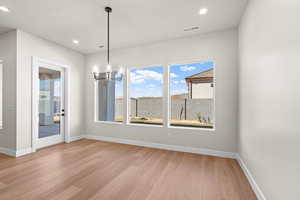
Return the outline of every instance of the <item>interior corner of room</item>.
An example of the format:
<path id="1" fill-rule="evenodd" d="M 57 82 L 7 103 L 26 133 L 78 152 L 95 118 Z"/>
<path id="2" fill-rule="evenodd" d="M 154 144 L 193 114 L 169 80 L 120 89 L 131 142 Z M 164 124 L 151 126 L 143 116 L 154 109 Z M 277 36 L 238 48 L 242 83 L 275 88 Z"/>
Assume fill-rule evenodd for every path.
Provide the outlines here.
<path id="1" fill-rule="evenodd" d="M 299 154 L 300 129 L 298 125 L 300 106 L 299 77 L 300 27 L 298 23 L 300 4 L 297 0 L 231 0 L 225 1 L 211 0 L 193 1 L 167 0 L 153 0 L 145 2 L 113 0 L 83 1 L 53 0 L 43 4 L 37 0 L 17 1 L 0 0 L 0 199 L 16 198 L 33 199 L 121 199 L 143 199 L 192 199 L 215 200 L 219 199 L 244 200 L 297 200 L 300 195 L 298 187 L 300 163 Z M 38 175 L 50 185 L 39 185 Z M 27 191 L 20 186 L 23 180 L 28 182 Z M 64 173 L 65 177 L 55 179 Z M 139 187 L 129 188 L 137 183 Z M 22 176 L 33 178 L 24 180 Z"/>

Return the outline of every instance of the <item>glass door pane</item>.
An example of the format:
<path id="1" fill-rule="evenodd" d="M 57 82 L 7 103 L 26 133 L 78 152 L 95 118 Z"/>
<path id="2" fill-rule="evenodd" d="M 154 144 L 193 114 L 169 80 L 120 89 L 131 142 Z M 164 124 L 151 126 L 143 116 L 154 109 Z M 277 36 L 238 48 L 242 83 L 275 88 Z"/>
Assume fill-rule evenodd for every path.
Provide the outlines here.
<path id="1" fill-rule="evenodd" d="M 55 70 L 39 67 L 39 82 L 40 86 L 39 93 L 39 138 L 43 138 L 56 135 L 60 135 L 61 123 L 61 104 L 62 100 L 61 95 L 61 72 Z"/>

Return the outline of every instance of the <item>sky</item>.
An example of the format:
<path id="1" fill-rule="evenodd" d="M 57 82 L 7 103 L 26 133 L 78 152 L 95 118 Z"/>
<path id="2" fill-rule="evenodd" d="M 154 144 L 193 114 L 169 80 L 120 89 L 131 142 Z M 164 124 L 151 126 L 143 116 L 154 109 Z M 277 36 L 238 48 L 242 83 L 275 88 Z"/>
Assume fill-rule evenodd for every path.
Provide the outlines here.
<path id="1" fill-rule="evenodd" d="M 163 67 L 159 66 L 157 67 L 153 67 L 133 69 L 130 70 L 130 81 L 129 85 L 130 89 L 130 97 L 162 97 L 163 93 Z M 170 93 L 171 95 L 187 93 L 188 89 L 186 84 L 185 79 L 187 77 L 213 68 L 213 62 L 203 62 L 199 63 L 196 63 L 184 65 L 170 65 Z M 123 96 L 123 81 L 118 81 L 116 84 L 116 96 L 118 97 Z"/>
<path id="2" fill-rule="evenodd" d="M 157 67 L 141 68 L 135 69 L 131 69 L 130 72 L 130 96 L 133 97 L 161 97 L 163 94 L 162 87 L 163 89 L 163 67 Z"/>
<path id="3" fill-rule="evenodd" d="M 185 78 L 193 75 L 213 68 L 213 62 L 204 62 L 200 63 L 196 63 L 184 65 L 172 65 L 170 68 L 170 94 L 172 95 L 179 94 L 188 93 L 188 89 L 187 85 L 185 81 Z"/>

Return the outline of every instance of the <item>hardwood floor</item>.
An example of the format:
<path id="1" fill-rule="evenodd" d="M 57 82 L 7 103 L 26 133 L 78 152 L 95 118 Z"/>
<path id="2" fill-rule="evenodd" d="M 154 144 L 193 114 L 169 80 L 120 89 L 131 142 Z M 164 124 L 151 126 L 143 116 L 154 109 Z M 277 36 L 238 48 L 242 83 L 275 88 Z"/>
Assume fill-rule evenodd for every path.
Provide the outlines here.
<path id="1" fill-rule="evenodd" d="M 61 144 L 43 149 L 33 154 L 17 158 L 0 155 L 0 200 L 28 200 L 32 199 L 41 200 L 70 200 L 142 200 L 255 200 L 256 198 L 238 164 L 235 160 L 215 157 L 147 148 L 134 146 L 89 140 L 82 140 L 67 144 Z"/>

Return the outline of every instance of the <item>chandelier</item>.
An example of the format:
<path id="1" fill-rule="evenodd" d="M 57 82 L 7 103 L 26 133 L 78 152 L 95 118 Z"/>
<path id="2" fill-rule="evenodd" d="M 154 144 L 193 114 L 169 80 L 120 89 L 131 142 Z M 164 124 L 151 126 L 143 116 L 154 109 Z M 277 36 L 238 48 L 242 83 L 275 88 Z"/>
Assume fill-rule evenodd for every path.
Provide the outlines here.
<path id="1" fill-rule="evenodd" d="M 112 13 L 112 8 L 110 7 L 105 7 L 105 11 L 107 14 L 107 60 L 106 71 L 104 72 L 100 72 L 97 66 L 94 67 L 93 72 L 94 79 L 97 81 L 99 80 L 103 80 L 110 81 L 110 80 L 115 81 L 121 81 L 123 77 L 124 70 L 123 67 L 119 67 L 121 68 L 117 71 L 113 71 L 110 62 L 110 13 Z"/>

